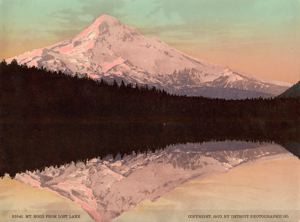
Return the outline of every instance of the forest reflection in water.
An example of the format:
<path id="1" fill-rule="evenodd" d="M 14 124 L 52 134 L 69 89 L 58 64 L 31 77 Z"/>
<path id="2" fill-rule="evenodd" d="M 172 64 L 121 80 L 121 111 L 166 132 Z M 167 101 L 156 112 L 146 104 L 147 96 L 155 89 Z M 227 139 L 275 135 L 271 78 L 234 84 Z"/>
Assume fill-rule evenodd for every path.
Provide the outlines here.
<path id="1" fill-rule="evenodd" d="M 7 173 L 13 176 L 17 173 L 29 170 L 42 169 L 47 166 L 60 165 L 72 162 L 83 161 L 97 157 L 104 157 L 108 155 L 114 156 L 141 152 L 145 152 L 154 151 L 158 149 L 163 149 L 172 144 L 201 143 L 208 141 L 240 140 L 248 141 L 277 143 L 299 157 L 300 139 L 300 131 L 293 127 L 292 130 L 274 130 L 266 128 L 261 129 L 256 126 L 228 126 L 224 124 L 210 128 L 199 125 L 174 123 L 155 124 L 143 123 L 83 123 L 79 124 L 71 123 L 46 124 L 0 124 L 0 175 Z M 232 147 L 228 147 L 225 149 L 239 149 Z"/>

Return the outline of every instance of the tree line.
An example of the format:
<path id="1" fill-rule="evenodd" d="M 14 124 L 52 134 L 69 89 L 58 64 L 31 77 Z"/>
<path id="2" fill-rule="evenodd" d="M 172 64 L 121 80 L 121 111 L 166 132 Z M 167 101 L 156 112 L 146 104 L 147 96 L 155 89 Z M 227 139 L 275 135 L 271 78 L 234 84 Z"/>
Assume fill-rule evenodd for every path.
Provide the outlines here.
<path id="1" fill-rule="evenodd" d="M 62 71 L 52 72 L 42 68 L 30 67 L 20 65 L 15 61 L 8 64 L 4 60 L 0 64 L 0 121 L 65 121 L 69 120 L 76 121 L 90 120 L 95 122 L 108 121 L 132 121 L 173 122 L 192 122 L 196 124 L 209 125 L 218 122 L 249 123 L 283 125 L 300 120 L 300 98 L 279 98 L 235 100 L 211 99 L 200 97 L 194 97 L 171 95 L 162 90 L 152 87 L 113 82 L 109 83 L 103 80 L 95 81 L 85 76 L 74 75 L 76 76 L 66 75 Z"/>
<path id="2" fill-rule="evenodd" d="M 68 76 L 62 72 L 52 72 L 45 69 L 20 65 L 15 61 L 9 64 L 4 61 L 0 63 L 0 176 L 7 172 L 13 175 L 18 172 L 31 169 L 40 169 L 46 166 L 63 164 L 72 161 L 83 160 L 100 156 L 104 157 L 109 154 L 115 155 L 159 149 L 171 144 L 217 140 L 240 140 L 276 142 L 283 145 L 290 151 L 299 156 L 300 130 L 300 100 L 296 98 L 281 98 L 234 100 L 214 99 L 171 95 L 164 91 L 156 88 L 114 81 L 110 83 L 103 80 L 96 81 L 89 79 L 87 75 Z"/>

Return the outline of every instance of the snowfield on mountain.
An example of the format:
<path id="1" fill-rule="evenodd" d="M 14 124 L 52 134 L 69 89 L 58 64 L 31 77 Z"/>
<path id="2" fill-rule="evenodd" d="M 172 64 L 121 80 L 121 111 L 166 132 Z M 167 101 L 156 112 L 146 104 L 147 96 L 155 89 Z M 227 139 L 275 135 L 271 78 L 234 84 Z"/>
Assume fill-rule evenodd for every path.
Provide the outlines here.
<path id="1" fill-rule="evenodd" d="M 229 68 L 195 59 L 157 39 L 145 36 L 135 29 L 123 24 L 117 19 L 108 15 L 100 15 L 93 23 L 72 39 L 61 42 L 48 47 L 33 50 L 7 60 L 10 62 L 15 58 L 19 63 L 31 66 L 43 67 L 49 70 L 57 71 L 59 70 L 71 75 L 78 74 L 86 74 L 91 78 L 97 80 L 102 78 L 109 81 L 115 79 L 119 82 L 123 80 L 126 83 L 136 83 L 142 85 L 154 86 L 175 94 L 193 96 L 201 96 L 231 99 L 237 99 L 275 96 L 281 94 L 289 87 L 285 84 L 263 81 L 234 71 Z"/>

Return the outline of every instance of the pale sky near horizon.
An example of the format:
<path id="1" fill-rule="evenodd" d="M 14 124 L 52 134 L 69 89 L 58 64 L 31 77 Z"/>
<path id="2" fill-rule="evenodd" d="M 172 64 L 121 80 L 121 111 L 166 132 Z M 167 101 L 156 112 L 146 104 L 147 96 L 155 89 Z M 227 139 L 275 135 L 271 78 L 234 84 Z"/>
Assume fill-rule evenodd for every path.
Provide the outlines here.
<path id="1" fill-rule="evenodd" d="M 92 22 L 95 18 L 103 13 L 107 13 L 140 30 L 145 35 L 158 37 L 167 43 L 197 58 L 228 66 L 235 70 L 255 76 L 262 79 L 284 81 L 294 83 L 300 79 L 300 0 L 0 0 L 0 59 L 10 57 L 32 49 L 47 46 L 62 40 L 70 38 Z"/>

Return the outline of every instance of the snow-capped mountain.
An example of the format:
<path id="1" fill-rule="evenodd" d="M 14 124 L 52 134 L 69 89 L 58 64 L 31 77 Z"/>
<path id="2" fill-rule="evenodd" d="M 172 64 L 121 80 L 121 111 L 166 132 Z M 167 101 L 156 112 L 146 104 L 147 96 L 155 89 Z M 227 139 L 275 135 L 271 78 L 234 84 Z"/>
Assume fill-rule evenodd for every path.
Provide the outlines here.
<path id="1" fill-rule="evenodd" d="M 44 67 L 50 70 L 60 70 L 70 74 L 86 74 L 91 78 L 97 80 L 103 78 L 107 80 L 115 79 L 119 81 L 123 80 L 128 83 L 146 84 L 164 89 L 169 92 L 179 94 L 183 94 L 191 96 L 203 96 L 225 98 L 241 98 L 265 96 L 278 95 L 287 89 L 287 86 L 269 83 L 235 72 L 231 69 L 201 61 L 193 58 L 171 47 L 158 39 L 146 37 L 136 30 L 123 24 L 117 19 L 108 15 L 102 15 L 96 19 L 93 23 L 72 39 L 61 42 L 48 47 L 33 50 L 12 58 L 8 60 L 16 59 L 19 63 L 31 66 Z"/>

